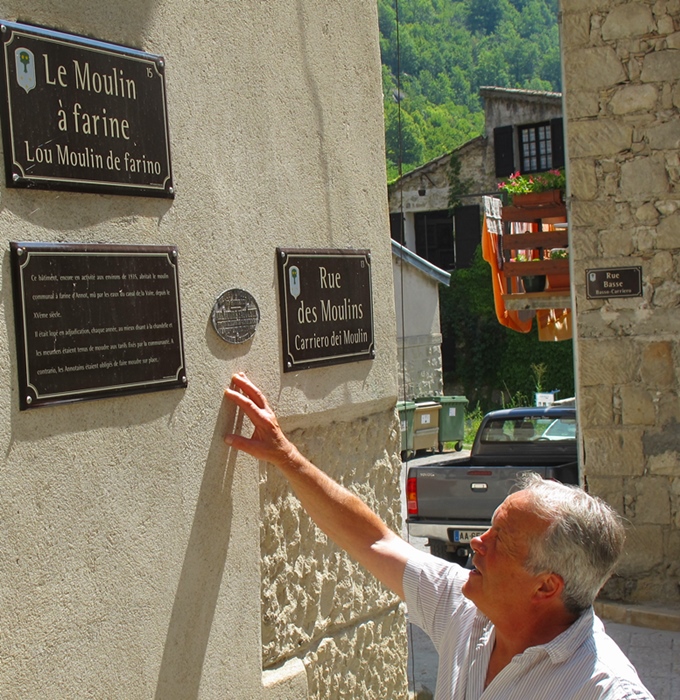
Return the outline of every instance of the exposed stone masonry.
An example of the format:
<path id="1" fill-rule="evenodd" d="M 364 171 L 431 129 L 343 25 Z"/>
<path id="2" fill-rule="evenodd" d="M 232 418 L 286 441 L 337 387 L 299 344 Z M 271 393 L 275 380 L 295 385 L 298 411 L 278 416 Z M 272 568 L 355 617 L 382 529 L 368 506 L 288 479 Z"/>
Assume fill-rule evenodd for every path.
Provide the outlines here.
<path id="1" fill-rule="evenodd" d="M 262 628 L 263 669 L 272 668 L 295 656 L 302 658 L 307 670 L 311 698 L 406 698 L 406 632 L 403 610 L 397 598 L 324 536 L 302 509 L 283 477 L 270 466 L 261 473 Z M 304 454 L 332 477 L 356 493 L 381 515 L 392 528 L 399 532 L 401 518 L 399 445 L 400 437 L 398 417 L 381 414 L 352 421 L 292 432 L 290 436 Z M 341 447 L 330 456 L 327 447 L 329 441 Z M 379 658 L 379 665 L 364 661 Z"/>
<path id="2" fill-rule="evenodd" d="M 678 398 L 680 312 L 680 0 L 621 2 L 610 0 L 562 0 L 562 19 L 570 218 L 577 329 L 576 341 L 578 397 L 584 446 L 583 465 L 588 488 L 614 505 L 630 524 L 626 559 L 605 592 L 607 596 L 632 601 L 680 601 L 680 402 Z M 586 269 L 641 266 L 643 297 L 590 300 L 586 298 Z"/>

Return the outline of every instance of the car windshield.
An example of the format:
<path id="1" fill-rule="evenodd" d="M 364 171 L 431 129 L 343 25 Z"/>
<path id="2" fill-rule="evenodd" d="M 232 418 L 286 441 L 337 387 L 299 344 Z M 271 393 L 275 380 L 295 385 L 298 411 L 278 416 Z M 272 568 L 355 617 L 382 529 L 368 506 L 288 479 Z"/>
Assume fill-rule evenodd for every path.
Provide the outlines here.
<path id="1" fill-rule="evenodd" d="M 576 440 L 576 422 L 574 418 L 560 418 L 554 419 L 542 417 L 524 417 L 519 419 L 496 419 L 489 421 L 482 432 L 481 439 L 483 443 L 509 442 L 516 443 L 522 443 L 539 441 Z"/>
<path id="2" fill-rule="evenodd" d="M 576 437 L 576 420 L 571 418 L 559 418 L 561 419 L 556 419 L 544 430 L 542 437 L 552 440 L 574 440 Z"/>

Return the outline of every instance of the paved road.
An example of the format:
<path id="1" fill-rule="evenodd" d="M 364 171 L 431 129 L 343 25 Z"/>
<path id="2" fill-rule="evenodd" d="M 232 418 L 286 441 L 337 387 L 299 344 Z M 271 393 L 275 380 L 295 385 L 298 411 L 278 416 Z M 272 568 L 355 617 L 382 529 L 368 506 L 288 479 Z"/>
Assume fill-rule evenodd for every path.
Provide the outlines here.
<path id="1" fill-rule="evenodd" d="M 643 682 L 652 693 L 656 700 L 680 700 L 680 632 L 672 632 L 605 621 L 607 631 L 634 664 Z M 420 693 L 421 698 L 427 697 L 426 689 L 434 694 L 437 675 L 438 655 L 428 637 L 417 626 L 408 624 L 409 650 L 408 673 L 410 689 Z M 422 551 L 429 551 L 424 538 L 412 537 L 410 542 Z M 408 462 L 412 464 L 427 463 L 441 458 L 441 456 L 430 455 Z M 405 479 L 406 467 L 402 471 L 402 479 Z M 404 536 L 408 539 L 408 534 L 404 525 Z M 455 453 L 460 456 L 465 456 L 465 452 Z"/>

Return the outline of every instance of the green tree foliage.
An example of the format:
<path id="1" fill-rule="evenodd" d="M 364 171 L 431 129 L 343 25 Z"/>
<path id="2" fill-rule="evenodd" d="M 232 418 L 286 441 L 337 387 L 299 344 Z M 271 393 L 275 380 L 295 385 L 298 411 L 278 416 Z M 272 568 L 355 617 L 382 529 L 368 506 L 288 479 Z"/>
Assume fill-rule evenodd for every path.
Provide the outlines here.
<path id="1" fill-rule="evenodd" d="M 559 390 L 558 398 L 574 396 L 573 345 L 568 341 L 551 343 L 538 341 L 536 323 L 529 334 L 518 333 L 500 325 L 496 317 L 493 297 L 490 266 L 484 260 L 478 247 L 471 267 L 452 272 L 450 287 L 440 286 L 440 308 L 442 333 L 445 338 L 445 365 L 447 372 L 444 380 L 462 384 L 471 407 L 478 403 L 485 412 L 500 406 L 499 402 L 493 402 L 494 390 L 505 392 L 507 397 L 522 396 L 533 404 L 533 394 L 536 389 L 536 379 L 531 365 L 545 365 L 545 372 L 541 378 L 544 391 Z"/>
<path id="2" fill-rule="evenodd" d="M 557 21 L 557 0 L 399 0 L 397 9 L 396 0 L 377 0 L 383 70 L 383 85 L 387 142 L 388 178 L 392 179 L 398 175 L 399 151 L 397 122 L 400 116 L 404 132 L 402 139 L 402 171 L 406 172 L 459 146 L 482 133 L 484 127 L 479 88 L 484 85 L 543 90 L 560 90 L 560 63 Z"/>
<path id="3" fill-rule="evenodd" d="M 466 0 L 465 4 L 466 8 L 466 25 L 471 32 L 478 32 L 487 35 L 495 32 L 498 25 L 507 11 L 507 7 L 510 3 L 505 0 Z"/>

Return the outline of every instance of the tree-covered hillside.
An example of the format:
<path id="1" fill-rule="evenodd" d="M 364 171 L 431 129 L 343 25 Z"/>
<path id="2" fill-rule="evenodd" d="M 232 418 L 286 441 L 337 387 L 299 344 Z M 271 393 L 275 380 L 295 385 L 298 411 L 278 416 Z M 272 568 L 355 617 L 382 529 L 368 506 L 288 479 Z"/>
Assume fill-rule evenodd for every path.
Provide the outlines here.
<path id="1" fill-rule="evenodd" d="M 396 178 L 399 148 L 398 106 L 401 105 L 402 160 L 404 172 L 447 152 L 483 132 L 483 114 L 478 92 L 481 85 L 544 90 L 560 90 L 560 58 L 557 19 L 558 0 L 378 0 L 385 106 L 388 179 Z"/>

